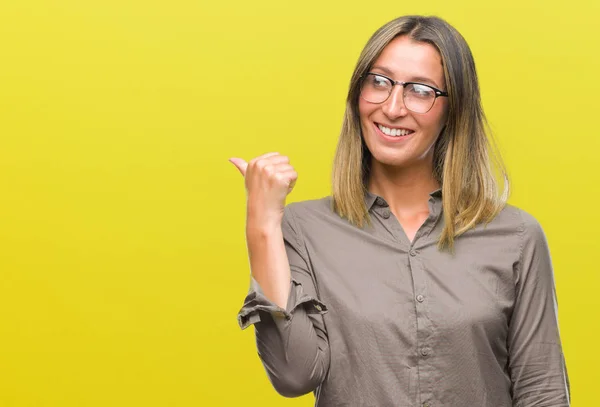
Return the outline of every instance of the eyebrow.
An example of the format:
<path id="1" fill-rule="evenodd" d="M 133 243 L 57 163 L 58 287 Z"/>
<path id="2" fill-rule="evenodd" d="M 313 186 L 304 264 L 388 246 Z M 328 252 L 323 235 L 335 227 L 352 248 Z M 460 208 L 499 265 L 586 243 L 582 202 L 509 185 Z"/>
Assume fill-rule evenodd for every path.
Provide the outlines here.
<path id="1" fill-rule="evenodd" d="M 436 87 L 441 89 L 439 85 L 433 80 L 427 77 L 419 76 L 413 76 L 415 77 L 410 77 L 408 81 L 411 82 L 421 82 L 426 84 L 429 83 L 435 86 Z M 391 77 L 393 76 L 393 72 L 389 69 L 385 67 L 381 66 L 374 66 L 370 69 L 376 69 L 382 71 L 386 74 Z"/>

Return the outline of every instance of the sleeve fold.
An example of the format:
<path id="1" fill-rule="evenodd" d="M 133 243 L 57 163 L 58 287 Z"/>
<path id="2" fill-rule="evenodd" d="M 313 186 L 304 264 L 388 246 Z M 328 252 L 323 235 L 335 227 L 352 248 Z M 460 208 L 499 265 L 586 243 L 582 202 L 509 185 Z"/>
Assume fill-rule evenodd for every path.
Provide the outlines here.
<path id="1" fill-rule="evenodd" d="M 284 318 L 290 321 L 297 307 L 302 306 L 307 314 L 323 314 L 327 312 L 327 306 L 317 299 L 307 294 L 300 283 L 296 280 L 292 278 L 290 286 L 287 309 L 284 309 L 271 301 L 266 297 L 257 281 L 251 277 L 251 283 L 249 292 L 245 299 L 244 303 L 238 314 L 238 323 L 241 329 L 245 329 L 251 325 L 261 321 L 261 313 L 267 314 L 274 318 Z"/>

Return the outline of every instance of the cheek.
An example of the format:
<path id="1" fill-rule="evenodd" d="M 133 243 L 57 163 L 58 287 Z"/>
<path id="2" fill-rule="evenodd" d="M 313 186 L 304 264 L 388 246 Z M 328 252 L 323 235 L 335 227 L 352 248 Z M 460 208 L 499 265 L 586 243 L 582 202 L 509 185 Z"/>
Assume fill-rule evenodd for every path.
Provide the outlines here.
<path id="1" fill-rule="evenodd" d="M 369 115 L 373 112 L 374 108 L 373 105 L 366 102 L 363 99 L 359 99 L 358 107 L 359 115 L 361 119 L 367 119 Z"/>
<path id="2" fill-rule="evenodd" d="M 439 109 L 437 110 L 433 110 L 429 112 L 425 115 L 418 118 L 416 118 L 420 126 L 425 129 L 429 132 L 434 133 L 432 136 L 437 136 L 438 134 L 444 126 L 446 121 L 446 113 L 445 109 Z"/>

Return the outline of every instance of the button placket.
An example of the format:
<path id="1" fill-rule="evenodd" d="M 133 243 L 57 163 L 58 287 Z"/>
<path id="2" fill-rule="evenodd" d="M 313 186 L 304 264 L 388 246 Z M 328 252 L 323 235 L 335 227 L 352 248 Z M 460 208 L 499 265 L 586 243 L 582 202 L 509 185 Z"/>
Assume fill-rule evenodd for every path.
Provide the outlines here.
<path id="1" fill-rule="evenodd" d="M 416 352 L 418 369 L 423 373 L 418 379 L 420 392 L 419 396 L 426 400 L 431 397 L 432 376 L 431 375 L 432 371 L 431 358 L 433 354 L 431 338 L 433 328 L 429 316 L 429 310 L 425 303 L 426 296 L 428 292 L 427 286 L 426 273 L 424 269 L 424 263 L 420 261 L 421 251 L 426 249 L 419 243 L 423 230 L 420 230 L 417 234 L 409 246 L 408 251 L 405 255 L 413 278 L 413 296 L 416 314 L 417 330 Z"/>

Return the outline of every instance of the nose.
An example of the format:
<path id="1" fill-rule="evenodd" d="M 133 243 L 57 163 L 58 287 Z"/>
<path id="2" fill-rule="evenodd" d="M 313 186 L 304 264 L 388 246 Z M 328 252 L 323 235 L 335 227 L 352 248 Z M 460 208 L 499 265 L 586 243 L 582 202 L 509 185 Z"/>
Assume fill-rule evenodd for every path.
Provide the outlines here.
<path id="1" fill-rule="evenodd" d="M 403 98 L 403 90 L 404 90 L 402 86 L 395 86 L 392 91 L 389 97 L 383 104 L 381 108 L 383 112 L 389 119 L 393 120 L 408 114 L 408 111 L 405 106 Z"/>

